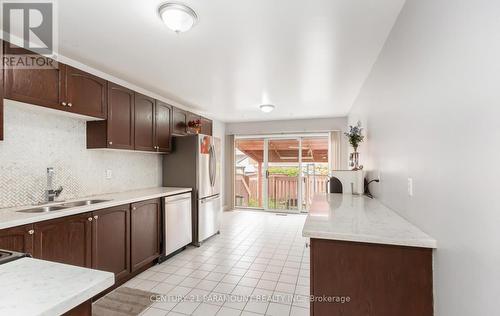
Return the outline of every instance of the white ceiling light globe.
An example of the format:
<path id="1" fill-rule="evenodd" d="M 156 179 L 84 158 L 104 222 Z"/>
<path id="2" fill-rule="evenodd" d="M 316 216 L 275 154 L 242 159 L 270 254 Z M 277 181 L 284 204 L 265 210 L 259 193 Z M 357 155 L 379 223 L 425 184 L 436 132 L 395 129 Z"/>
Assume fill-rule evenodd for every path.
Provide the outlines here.
<path id="1" fill-rule="evenodd" d="M 198 17 L 195 11 L 189 7 L 183 4 L 177 3 L 167 2 L 160 6 L 159 11 L 160 16 L 165 25 L 172 30 L 177 33 L 185 32 L 189 30 L 197 23 Z"/>
<path id="2" fill-rule="evenodd" d="M 274 105 L 270 104 L 262 104 L 264 105 L 260 105 L 260 110 L 265 113 L 268 113 L 273 111 L 275 107 Z"/>

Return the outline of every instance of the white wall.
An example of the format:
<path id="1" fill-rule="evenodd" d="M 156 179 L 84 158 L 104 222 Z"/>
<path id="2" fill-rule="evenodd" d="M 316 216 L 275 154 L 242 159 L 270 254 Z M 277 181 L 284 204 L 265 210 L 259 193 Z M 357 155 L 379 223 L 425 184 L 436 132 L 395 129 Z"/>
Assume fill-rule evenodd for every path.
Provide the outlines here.
<path id="1" fill-rule="evenodd" d="M 86 124 L 84 120 L 67 116 L 62 112 L 17 102 L 5 100 L 5 140 L 0 143 L 0 207 L 33 204 L 44 200 L 46 187 L 46 167 L 54 167 L 55 171 L 54 186 L 62 185 L 64 190 L 59 198 L 68 199 L 90 195 L 161 186 L 161 155 L 148 153 L 102 150 L 86 150 Z M 105 174 L 106 169 L 112 170 L 113 175 L 111 179 L 106 179 Z"/>
<path id="2" fill-rule="evenodd" d="M 347 122 L 347 117 L 337 117 L 333 118 L 315 119 L 292 120 L 270 121 L 226 123 L 226 134 L 243 135 L 265 134 L 280 133 L 314 132 L 319 132 L 337 130 L 346 130 Z"/>
<path id="3" fill-rule="evenodd" d="M 349 116 L 350 123 L 361 119 L 367 128 L 368 142 L 361 147 L 363 163 L 370 169 L 381 172 L 381 184 L 373 184 L 372 191 L 384 203 L 397 211 L 438 240 L 438 248 L 435 254 L 435 315 L 442 316 L 497 315 L 500 289 L 500 199 L 496 196 L 500 177 L 500 150 L 498 145 L 500 133 L 500 2 L 485 0 L 476 1 L 458 0 L 408 0 L 387 41 Z M 407 177 L 414 179 L 414 197 L 407 195 Z"/>

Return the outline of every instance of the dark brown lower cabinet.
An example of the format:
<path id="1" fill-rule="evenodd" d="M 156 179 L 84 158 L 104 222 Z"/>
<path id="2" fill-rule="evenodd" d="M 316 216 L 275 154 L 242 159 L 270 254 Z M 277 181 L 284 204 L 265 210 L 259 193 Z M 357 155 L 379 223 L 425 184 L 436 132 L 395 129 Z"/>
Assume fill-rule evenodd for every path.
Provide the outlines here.
<path id="1" fill-rule="evenodd" d="M 132 272 L 136 271 L 159 257 L 160 251 L 160 230 L 161 204 L 160 199 L 154 199 L 131 204 L 131 268 Z"/>
<path id="2" fill-rule="evenodd" d="M 130 204 L 114 207 L 97 211 L 93 213 L 92 242 L 92 268 L 115 273 L 115 277 L 117 282 L 127 277 L 130 273 Z"/>
<path id="3" fill-rule="evenodd" d="M 115 274 L 115 287 L 151 266 L 160 254 L 161 222 L 161 198 L 133 203 L 87 213 L 59 218 L 22 226 L 5 229 L 0 229 L 0 249 L 31 253 L 34 258 L 112 272 Z M 80 307 L 85 310 L 85 306 Z"/>
<path id="4" fill-rule="evenodd" d="M 27 225 L 21 226 L 0 230 L 0 249 L 33 254 L 33 233 L 34 235 L 33 225 Z"/>
<path id="5" fill-rule="evenodd" d="M 311 303 L 311 315 L 318 316 L 343 315 L 390 316 L 433 316 L 432 249 L 375 244 L 317 239 L 311 239 L 311 251 L 310 255 L 311 265 L 311 294 L 314 298 Z M 334 298 L 329 302 L 324 299 Z M 344 302 L 339 301 L 343 298 Z"/>
<path id="6" fill-rule="evenodd" d="M 90 213 L 86 213 L 37 223 L 33 224 L 34 232 L 34 257 L 40 259 L 91 268 L 91 250 L 92 244 L 91 240 L 92 222 L 93 219 Z"/>

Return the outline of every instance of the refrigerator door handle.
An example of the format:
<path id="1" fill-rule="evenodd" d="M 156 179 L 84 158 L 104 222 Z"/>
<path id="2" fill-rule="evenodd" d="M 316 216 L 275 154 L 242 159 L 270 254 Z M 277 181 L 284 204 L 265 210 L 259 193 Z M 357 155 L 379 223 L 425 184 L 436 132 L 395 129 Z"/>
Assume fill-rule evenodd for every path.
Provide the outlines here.
<path id="1" fill-rule="evenodd" d="M 213 187 L 213 172 L 212 167 L 213 153 L 212 146 L 210 146 L 209 151 L 209 161 L 208 166 L 209 176 L 210 186 Z"/>
<path id="2" fill-rule="evenodd" d="M 209 197 L 201 199 L 200 200 L 201 203 L 203 204 L 212 200 L 218 199 L 221 196 L 218 194 L 210 197 Z"/>
<path id="3" fill-rule="evenodd" d="M 215 146 L 212 145 L 212 157 L 213 155 L 212 164 L 213 164 L 212 168 L 213 182 L 212 186 L 215 186 L 216 178 L 217 159 L 216 150 L 215 151 Z"/>

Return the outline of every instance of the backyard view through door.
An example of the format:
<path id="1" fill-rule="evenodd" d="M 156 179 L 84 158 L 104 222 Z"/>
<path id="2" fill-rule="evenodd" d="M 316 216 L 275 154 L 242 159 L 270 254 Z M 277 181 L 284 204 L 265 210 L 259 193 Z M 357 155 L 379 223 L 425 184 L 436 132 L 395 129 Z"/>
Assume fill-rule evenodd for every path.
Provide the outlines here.
<path id="1" fill-rule="evenodd" d="M 300 189 L 299 185 L 300 139 L 269 139 L 268 141 L 266 178 L 267 182 L 267 199 L 268 203 L 267 208 L 271 210 L 299 211 L 300 197 L 299 191 Z"/>
<path id="2" fill-rule="evenodd" d="M 267 137 L 257 138 L 242 137 L 235 140 L 235 190 L 234 203 L 237 208 L 254 208 L 274 211 L 307 212 L 316 193 L 327 191 L 327 183 L 329 172 L 329 138 L 327 134 L 310 136 L 302 136 L 291 138 L 271 138 Z"/>
<path id="3" fill-rule="evenodd" d="M 264 139 L 244 139 L 240 140 L 235 140 L 235 185 L 234 183 L 235 195 L 234 202 L 236 207 L 243 208 L 264 208 L 263 184 L 264 160 Z"/>

